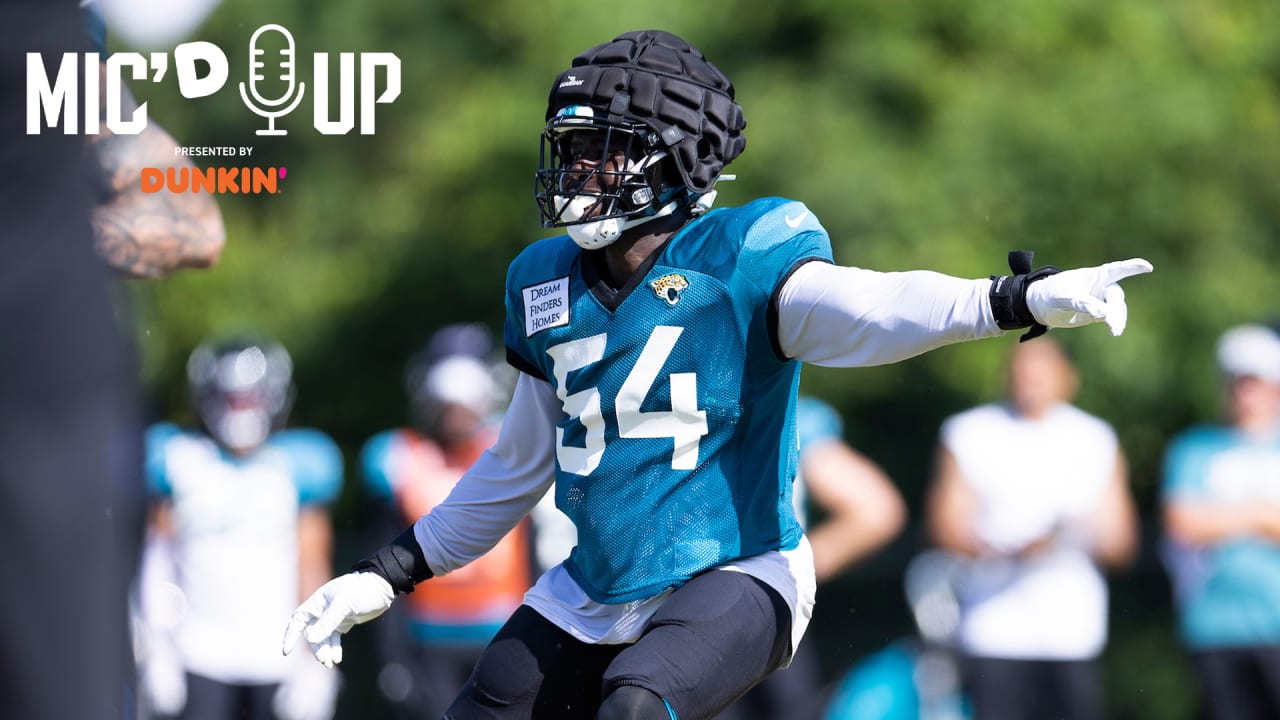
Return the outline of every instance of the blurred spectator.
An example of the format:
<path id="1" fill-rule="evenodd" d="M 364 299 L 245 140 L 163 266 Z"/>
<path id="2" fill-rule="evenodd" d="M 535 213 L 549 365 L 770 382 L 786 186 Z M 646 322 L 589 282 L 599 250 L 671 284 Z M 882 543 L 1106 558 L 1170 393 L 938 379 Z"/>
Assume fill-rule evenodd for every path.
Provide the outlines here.
<path id="1" fill-rule="evenodd" d="M 1136 513 L 1127 485 L 1127 465 L 1111 426 L 1069 404 L 1077 389 L 1076 372 L 1062 348 L 1050 338 L 1016 344 L 1009 361 L 1008 402 L 981 406 L 948 419 L 942 426 L 937 465 L 927 504 L 926 521 L 933 538 L 942 548 L 971 558 L 958 594 L 960 621 L 956 642 L 964 659 L 965 682 L 977 720 L 1041 718 L 1083 719 L 1101 717 L 1101 689 L 1095 662 L 1107 640 L 1107 586 L 1098 566 L 1120 568 L 1131 562 L 1137 548 Z"/>
<path id="2" fill-rule="evenodd" d="M 1221 720 L 1280 717 L 1280 372 L 1280 334 L 1263 326 L 1247 325 L 1228 330 L 1217 344 L 1217 359 L 1225 380 L 1226 423 L 1189 429 L 1172 440 L 1166 455 L 1163 488 L 1163 513 L 1167 536 L 1166 557 L 1173 581 L 1182 640 L 1191 653 L 1195 672 L 1203 691 L 1205 717 Z"/>
<path id="3" fill-rule="evenodd" d="M 198 346 L 190 357 L 187 368 L 192 400 L 202 427 L 188 431 L 166 423 L 150 428 L 147 439 L 147 475 L 157 501 L 153 509 L 140 583 L 141 617 L 138 650 L 144 695 L 154 713 L 193 719 L 325 720 L 333 715 L 339 680 L 336 671 L 281 655 L 278 648 L 279 624 L 299 598 L 312 592 L 331 572 L 332 529 L 327 505 L 338 496 L 342 482 L 342 458 L 331 438 L 316 430 L 282 429 L 293 401 L 292 366 L 288 353 L 277 343 L 252 338 Z"/>
<path id="4" fill-rule="evenodd" d="M 500 410 L 501 386 L 489 363 L 493 339 L 481 325 L 452 325 L 438 330 L 409 364 L 407 386 L 415 426 L 385 431 L 368 440 L 360 456 L 366 491 L 380 507 L 384 528 L 399 528 L 425 514 L 446 497 L 464 472 L 496 439 L 496 412 Z M 466 680 L 485 646 L 519 604 L 532 581 L 528 521 L 518 526 L 484 556 L 465 567 L 419 587 L 377 625 L 381 665 L 378 687 L 402 718 L 440 718 Z"/>
<path id="5" fill-rule="evenodd" d="M 816 398 L 802 396 L 798 401 L 796 421 L 800 456 L 800 469 L 793 497 L 799 518 L 806 526 L 806 533 L 813 548 L 816 578 L 820 586 L 893 539 L 905 523 L 905 505 L 889 477 L 873 462 L 843 442 L 843 422 L 835 409 Z M 818 717 L 822 703 L 822 685 L 815 641 L 800 643 L 789 667 L 775 672 L 718 716 L 723 720 L 801 720 Z M 811 505 L 826 518 L 815 525 L 808 524 Z"/>

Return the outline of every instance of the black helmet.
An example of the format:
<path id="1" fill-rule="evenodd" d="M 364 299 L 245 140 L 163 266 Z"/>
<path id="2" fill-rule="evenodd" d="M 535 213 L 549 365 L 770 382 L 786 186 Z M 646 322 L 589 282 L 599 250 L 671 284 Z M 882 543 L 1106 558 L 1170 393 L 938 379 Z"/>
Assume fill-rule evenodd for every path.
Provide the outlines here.
<path id="1" fill-rule="evenodd" d="M 554 81 L 549 97 L 536 194 L 545 226 L 560 226 L 612 219 L 631 219 L 631 223 L 616 223 L 618 231 L 652 216 L 673 200 L 692 200 L 711 191 L 725 166 L 745 148 L 743 112 L 734 99 L 734 86 L 701 52 L 673 34 L 653 30 L 628 32 L 582 53 Z M 568 139 L 582 132 L 601 133 L 603 138 L 593 146 L 625 152 L 626 166 L 607 169 L 604 160 L 597 164 L 601 175 L 611 175 L 610 192 L 591 193 L 593 212 L 566 211 L 581 194 L 581 171 L 570 174 L 569 166 L 577 156 Z M 611 242 L 615 234 L 595 246 Z"/>

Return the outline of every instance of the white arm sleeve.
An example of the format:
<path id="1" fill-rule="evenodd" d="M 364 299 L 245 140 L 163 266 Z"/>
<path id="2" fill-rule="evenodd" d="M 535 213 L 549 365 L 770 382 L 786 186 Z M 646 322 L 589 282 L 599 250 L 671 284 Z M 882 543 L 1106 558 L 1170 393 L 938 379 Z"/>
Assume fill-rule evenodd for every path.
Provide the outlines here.
<path id="1" fill-rule="evenodd" d="M 561 405 L 549 383 L 521 373 L 496 443 L 468 469 L 445 500 L 414 525 L 415 537 L 433 574 L 442 575 L 468 563 L 491 549 L 532 509 L 554 481 L 555 441 L 554 428 L 562 414 Z"/>
<path id="2" fill-rule="evenodd" d="M 787 281 L 778 296 L 778 341 L 786 356 L 819 365 L 845 367 L 870 366 L 896 362 L 951 343 L 1000 335 L 989 302 L 990 279 L 966 280 L 928 271 L 885 273 L 812 261 L 796 270 Z"/>

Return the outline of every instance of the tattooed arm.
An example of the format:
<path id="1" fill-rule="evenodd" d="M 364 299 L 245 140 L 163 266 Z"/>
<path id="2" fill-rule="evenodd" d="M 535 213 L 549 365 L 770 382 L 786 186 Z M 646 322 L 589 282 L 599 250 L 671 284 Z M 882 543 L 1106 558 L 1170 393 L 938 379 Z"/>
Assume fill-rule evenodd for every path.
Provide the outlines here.
<path id="1" fill-rule="evenodd" d="M 220 213 L 212 195 L 201 193 L 141 192 L 141 170 L 145 167 L 166 168 L 195 167 L 188 157 L 175 155 L 176 140 L 152 122 L 138 135 L 116 135 L 108 129 L 103 117 L 100 134 L 89 137 L 89 149 L 98 190 L 91 216 L 97 253 L 114 269 L 127 276 L 137 278 L 159 278 L 182 268 L 203 268 L 212 266 L 218 259 L 224 243 L 224 230 Z M 122 87 L 124 114 L 131 112 L 136 103 L 127 89 Z M 106 88 L 105 76 L 100 87 Z M 102 104 L 105 115 L 105 94 Z"/>

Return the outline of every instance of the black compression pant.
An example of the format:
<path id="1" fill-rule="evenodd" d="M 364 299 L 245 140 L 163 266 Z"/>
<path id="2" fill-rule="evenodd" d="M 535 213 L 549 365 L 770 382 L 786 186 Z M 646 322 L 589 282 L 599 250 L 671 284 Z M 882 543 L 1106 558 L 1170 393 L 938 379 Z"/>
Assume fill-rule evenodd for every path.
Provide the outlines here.
<path id="1" fill-rule="evenodd" d="M 773 589 L 742 572 L 712 571 L 699 576 L 672 593 L 646 627 L 638 642 L 630 645 L 596 645 L 578 641 L 527 606 L 520 607 L 487 648 L 468 683 L 445 716 L 450 720 L 500 720 L 522 718 L 568 720 L 597 718 L 603 701 L 620 688 L 641 688 L 662 702 L 654 705 L 649 695 L 629 690 L 603 710 L 614 716 L 666 720 L 672 712 L 680 720 L 712 717 L 783 663 L 789 648 L 791 623 L 789 607 Z"/>

